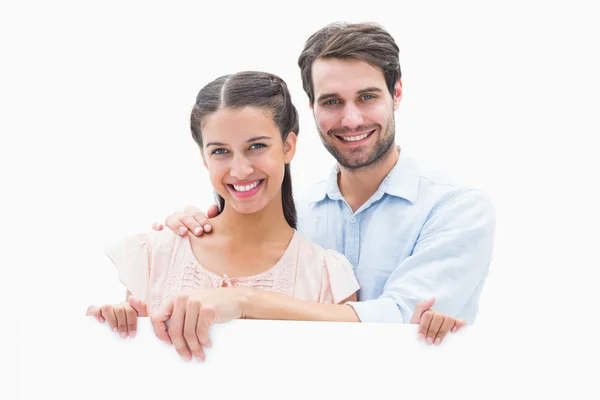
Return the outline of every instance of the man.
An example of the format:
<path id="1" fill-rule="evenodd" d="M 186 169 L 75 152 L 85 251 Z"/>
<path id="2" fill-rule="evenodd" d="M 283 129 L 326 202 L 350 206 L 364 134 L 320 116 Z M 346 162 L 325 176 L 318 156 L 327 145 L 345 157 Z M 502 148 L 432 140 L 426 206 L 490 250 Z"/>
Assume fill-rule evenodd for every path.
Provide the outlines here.
<path id="1" fill-rule="evenodd" d="M 495 226 L 495 211 L 488 197 L 479 191 L 455 185 L 440 174 L 424 170 L 395 144 L 395 113 L 403 96 L 398 47 L 389 33 L 375 24 L 332 24 L 321 29 L 308 39 L 298 61 L 303 83 L 322 143 L 338 162 L 328 180 L 316 184 L 296 199 L 298 211 L 298 229 L 322 247 L 334 249 L 346 256 L 353 265 L 360 287 L 358 301 L 340 305 L 306 303 L 298 300 L 258 291 L 236 294 L 229 290 L 218 289 L 177 296 L 167 303 L 161 313 L 152 317 L 156 334 L 165 341 L 176 341 L 180 347 L 184 336 L 188 344 L 210 345 L 206 330 L 211 323 L 237 318 L 288 319 L 339 321 L 418 323 L 411 315 L 422 315 L 420 321 L 431 342 L 447 328 L 442 314 L 474 323 L 478 310 L 478 304 L 491 261 Z M 177 233 L 186 234 L 187 229 L 197 234 L 211 231 L 206 217 L 194 207 L 168 218 L 166 225 Z M 433 295 L 437 314 L 426 310 L 433 304 Z M 165 321 L 171 319 L 168 334 Z"/>

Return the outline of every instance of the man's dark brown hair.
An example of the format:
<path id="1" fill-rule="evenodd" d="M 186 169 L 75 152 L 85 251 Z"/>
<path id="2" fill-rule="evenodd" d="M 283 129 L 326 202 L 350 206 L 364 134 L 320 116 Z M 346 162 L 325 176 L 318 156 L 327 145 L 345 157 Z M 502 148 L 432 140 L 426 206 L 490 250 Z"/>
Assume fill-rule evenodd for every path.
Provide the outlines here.
<path id="1" fill-rule="evenodd" d="M 399 49 L 392 36 L 380 25 L 373 23 L 361 23 L 357 24 L 345 23 L 333 23 L 324 27 L 309 37 L 298 60 L 304 89 L 311 103 L 314 104 L 314 94 L 312 78 L 312 65 L 316 59 L 354 59 L 361 60 L 379 69 L 383 72 L 388 89 L 393 97 L 395 84 L 401 77 L 399 57 Z"/>

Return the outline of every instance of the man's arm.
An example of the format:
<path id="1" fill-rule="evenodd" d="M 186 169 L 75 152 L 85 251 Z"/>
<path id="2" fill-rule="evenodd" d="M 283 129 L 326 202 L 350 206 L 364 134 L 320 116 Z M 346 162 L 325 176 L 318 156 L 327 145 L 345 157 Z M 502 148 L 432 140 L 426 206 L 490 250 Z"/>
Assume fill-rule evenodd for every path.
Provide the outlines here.
<path id="1" fill-rule="evenodd" d="M 408 323 L 418 302 L 431 297 L 436 296 L 435 311 L 456 318 L 465 318 L 470 325 L 474 320 L 477 312 L 476 302 L 472 310 L 464 307 L 473 295 L 477 296 L 485 281 L 492 256 L 495 226 L 495 210 L 489 198 L 478 191 L 471 190 L 457 193 L 435 207 L 422 228 L 412 254 L 400 263 L 391 274 L 384 287 L 383 294 L 377 299 L 350 303 L 362 322 L 401 322 Z"/>

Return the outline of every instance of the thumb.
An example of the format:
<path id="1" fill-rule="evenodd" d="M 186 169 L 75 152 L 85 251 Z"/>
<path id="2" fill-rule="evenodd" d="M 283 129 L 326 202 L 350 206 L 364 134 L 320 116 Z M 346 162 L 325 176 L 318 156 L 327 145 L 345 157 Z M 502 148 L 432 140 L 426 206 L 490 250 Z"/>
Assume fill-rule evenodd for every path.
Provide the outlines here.
<path id="1" fill-rule="evenodd" d="M 431 297 L 430 299 L 425 300 L 418 303 L 417 304 L 414 311 L 410 321 L 411 324 L 419 324 L 421 317 L 423 313 L 431 308 L 435 302 L 435 297 Z"/>
<path id="2" fill-rule="evenodd" d="M 163 304 L 157 312 L 150 316 L 150 319 L 156 336 L 161 340 L 169 344 L 172 344 L 172 341 L 168 333 L 168 327 L 167 325 L 170 319 L 174 309 L 174 298 L 176 297 L 171 297 Z"/>
<path id="3" fill-rule="evenodd" d="M 86 316 L 92 316 L 98 320 L 99 322 L 103 323 L 105 320 L 99 307 L 98 307 L 94 305 L 90 305 L 87 309 L 86 312 Z"/>
<path id="4" fill-rule="evenodd" d="M 146 317 L 150 314 L 148 314 L 147 304 L 139 300 L 135 297 L 132 294 L 128 299 L 131 306 L 136 312 L 139 317 Z"/>
<path id="5" fill-rule="evenodd" d="M 215 203 L 208 208 L 207 215 L 208 218 L 215 218 L 219 213 L 218 207 Z"/>
<path id="6" fill-rule="evenodd" d="M 457 319 L 452 329 L 451 330 L 452 332 L 456 332 L 462 328 L 467 325 L 467 321 L 464 319 Z"/>

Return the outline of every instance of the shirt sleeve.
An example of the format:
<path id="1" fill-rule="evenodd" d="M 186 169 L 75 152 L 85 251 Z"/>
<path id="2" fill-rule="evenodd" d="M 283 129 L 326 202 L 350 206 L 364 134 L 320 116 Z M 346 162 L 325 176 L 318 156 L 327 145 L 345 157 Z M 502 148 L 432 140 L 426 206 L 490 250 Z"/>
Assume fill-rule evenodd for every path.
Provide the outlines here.
<path id="1" fill-rule="evenodd" d="M 141 300 L 146 301 L 147 297 L 150 275 L 150 251 L 149 236 L 143 233 L 128 236 L 113 242 L 105 246 L 105 252 L 116 268 L 119 280 L 134 296 Z"/>
<path id="2" fill-rule="evenodd" d="M 338 304 L 340 303 L 358 291 L 359 285 L 356 278 L 351 264 L 343 255 L 333 250 L 325 250 L 321 288 L 321 292 L 319 298 L 319 303 L 331 303 Z"/>
<path id="3" fill-rule="evenodd" d="M 467 302 L 482 286 L 487 275 L 492 256 L 495 227 L 495 210 L 489 198 L 479 191 L 471 190 L 458 193 L 433 209 L 422 228 L 412 253 L 397 266 L 385 284 L 382 295 L 377 299 L 360 302 L 349 302 L 362 322 L 399 322 L 408 323 L 417 303 L 432 297 L 436 298 L 432 310 L 456 318 L 465 318 L 469 324 L 473 323 L 476 312 L 463 309 Z"/>

